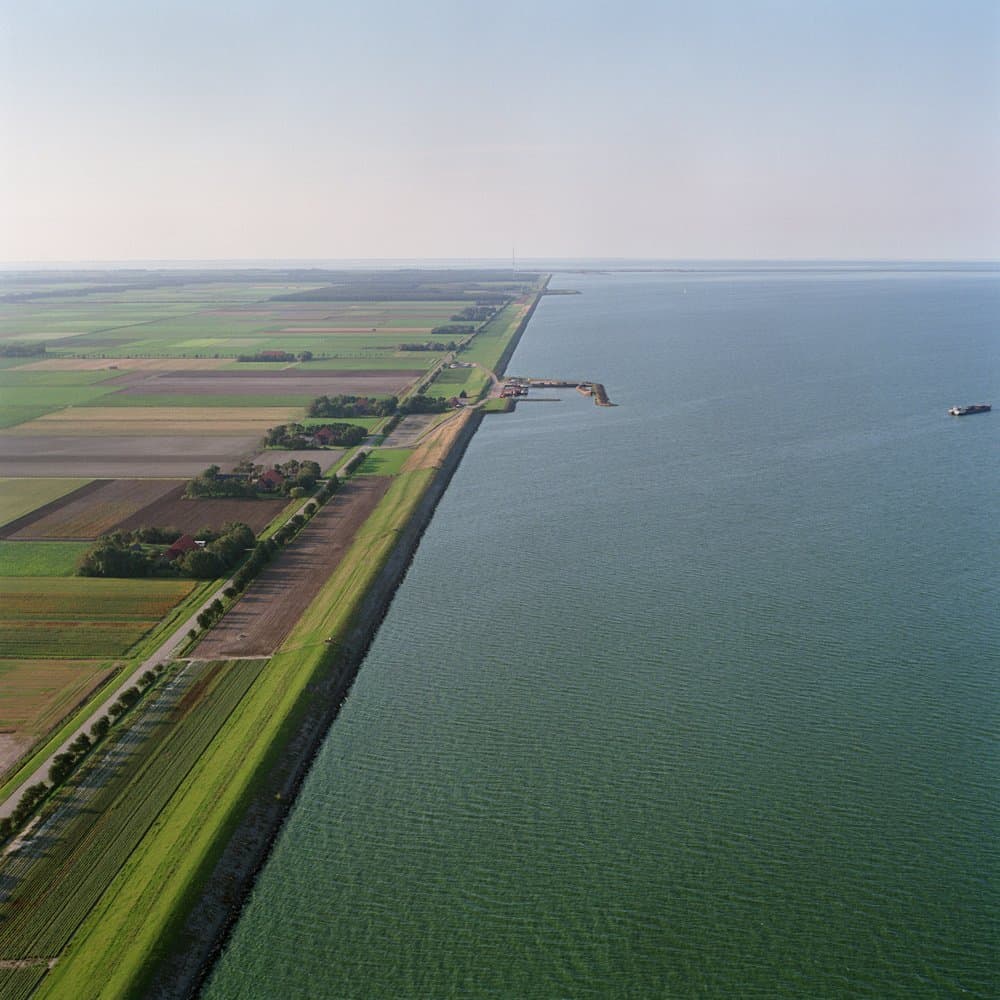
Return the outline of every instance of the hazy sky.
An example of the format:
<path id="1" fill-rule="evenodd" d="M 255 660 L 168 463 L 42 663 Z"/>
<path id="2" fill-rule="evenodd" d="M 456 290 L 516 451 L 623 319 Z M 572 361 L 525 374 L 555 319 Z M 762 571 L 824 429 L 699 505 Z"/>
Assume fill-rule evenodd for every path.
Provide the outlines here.
<path id="1" fill-rule="evenodd" d="M 0 0 L 0 261 L 244 258 L 505 257 L 515 245 L 520 256 L 999 258 L 1000 254 L 1000 0 L 792 0 L 788 2 L 432 0 L 345 2 L 176 0 Z"/>

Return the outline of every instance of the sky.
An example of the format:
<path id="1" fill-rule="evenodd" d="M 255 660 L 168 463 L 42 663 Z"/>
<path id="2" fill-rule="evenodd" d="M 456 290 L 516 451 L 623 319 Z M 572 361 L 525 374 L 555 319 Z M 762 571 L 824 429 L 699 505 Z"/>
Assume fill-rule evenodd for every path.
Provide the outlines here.
<path id="1" fill-rule="evenodd" d="M 0 0 L 0 262 L 247 259 L 476 258 L 623 257 L 660 259 L 1000 259 L 1000 0 L 697 0 L 367 1 L 257 0 Z"/>

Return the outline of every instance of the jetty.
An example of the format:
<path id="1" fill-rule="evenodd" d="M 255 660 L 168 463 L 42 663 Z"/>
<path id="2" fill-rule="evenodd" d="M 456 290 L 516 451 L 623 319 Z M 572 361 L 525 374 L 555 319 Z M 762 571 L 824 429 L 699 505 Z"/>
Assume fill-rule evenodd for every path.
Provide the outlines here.
<path id="1" fill-rule="evenodd" d="M 509 378 L 500 386 L 498 395 L 502 399 L 509 399 L 512 403 L 527 398 L 529 389 L 574 389 L 582 395 L 592 397 L 596 406 L 617 406 L 608 397 L 608 393 L 601 382 L 591 382 L 584 379 L 538 378 Z M 528 401 L 532 401 L 539 397 L 531 397 Z M 555 398 L 547 396 L 546 401 Z"/>

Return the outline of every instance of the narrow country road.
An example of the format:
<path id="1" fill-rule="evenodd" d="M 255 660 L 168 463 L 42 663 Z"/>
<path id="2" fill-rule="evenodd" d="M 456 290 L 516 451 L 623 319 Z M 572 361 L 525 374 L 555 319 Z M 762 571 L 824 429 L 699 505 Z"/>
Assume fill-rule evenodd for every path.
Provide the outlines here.
<path id="1" fill-rule="evenodd" d="M 90 727 L 102 716 L 107 714 L 109 709 L 125 690 L 135 685 L 143 673 L 169 661 L 176 650 L 186 638 L 190 630 L 197 627 L 197 616 L 215 600 L 224 589 L 232 585 L 231 578 L 220 583 L 190 617 L 174 631 L 156 651 L 139 665 L 128 677 L 120 681 L 106 699 L 24 780 L 0 804 L 0 818 L 5 818 L 13 812 L 24 791 L 33 784 L 48 780 L 48 772 L 55 756 L 66 750 L 76 737 L 82 733 L 89 733 Z"/>

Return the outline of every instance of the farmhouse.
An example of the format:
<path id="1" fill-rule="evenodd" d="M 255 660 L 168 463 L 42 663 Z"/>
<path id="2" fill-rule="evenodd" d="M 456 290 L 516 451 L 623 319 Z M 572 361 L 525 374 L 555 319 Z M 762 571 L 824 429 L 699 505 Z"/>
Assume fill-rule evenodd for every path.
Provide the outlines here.
<path id="1" fill-rule="evenodd" d="M 258 488 L 266 491 L 270 491 L 280 488 L 285 480 L 284 475 L 276 469 L 272 468 L 263 473 L 257 481 Z"/>
<path id="2" fill-rule="evenodd" d="M 199 547 L 192 535 L 188 534 L 184 534 L 168 548 L 164 554 L 164 558 L 169 561 L 173 561 L 185 554 Z"/>

